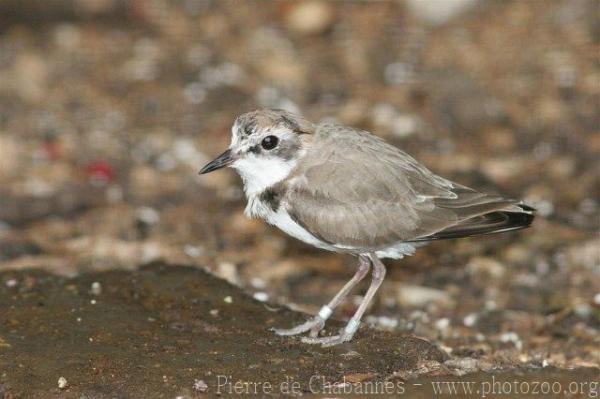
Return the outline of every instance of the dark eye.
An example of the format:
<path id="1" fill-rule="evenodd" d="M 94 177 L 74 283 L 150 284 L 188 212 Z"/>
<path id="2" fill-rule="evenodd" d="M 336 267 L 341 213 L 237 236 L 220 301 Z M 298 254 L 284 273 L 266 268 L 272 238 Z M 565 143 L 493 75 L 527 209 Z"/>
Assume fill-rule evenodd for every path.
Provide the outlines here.
<path id="1" fill-rule="evenodd" d="M 275 136 L 271 135 L 264 138 L 261 143 L 262 147 L 267 150 L 271 150 L 277 146 L 279 139 Z"/>

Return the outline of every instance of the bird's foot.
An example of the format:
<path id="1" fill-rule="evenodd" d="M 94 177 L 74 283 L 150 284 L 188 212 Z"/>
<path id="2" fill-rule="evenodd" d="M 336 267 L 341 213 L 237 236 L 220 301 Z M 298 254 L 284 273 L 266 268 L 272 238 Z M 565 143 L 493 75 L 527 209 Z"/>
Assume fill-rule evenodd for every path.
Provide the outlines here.
<path id="1" fill-rule="evenodd" d="M 302 337 L 301 340 L 302 342 L 310 344 L 319 344 L 324 347 L 334 346 L 351 340 L 358 329 L 360 322 L 353 319 L 351 319 L 346 326 L 346 327 L 342 329 L 338 335 L 329 336 L 321 337 L 314 336 L 308 337 Z"/>
<path id="2" fill-rule="evenodd" d="M 303 343 L 312 344 L 319 344 L 324 347 L 334 346 L 351 340 L 352 336 L 350 336 L 341 332 L 340 334 L 331 336 L 317 337 L 302 337 L 301 340 Z"/>
<path id="3" fill-rule="evenodd" d="M 305 332 L 310 331 L 310 337 L 317 337 L 319 332 L 324 328 L 325 323 L 325 319 L 318 315 L 314 317 L 301 324 L 289 329 L 284 329 L 272 328 L 271 330 L 275 332 L 277 335 L 284 336 L 289 336 L 301 334 Z"/>

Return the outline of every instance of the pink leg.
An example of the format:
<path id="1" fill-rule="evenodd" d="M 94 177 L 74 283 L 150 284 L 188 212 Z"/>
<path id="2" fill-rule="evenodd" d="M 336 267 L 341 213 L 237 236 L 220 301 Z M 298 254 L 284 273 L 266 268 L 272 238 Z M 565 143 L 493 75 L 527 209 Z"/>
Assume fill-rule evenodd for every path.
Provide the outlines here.
<path id="1" fill-rule="evenodd" d="M 300 334 L 310 330 L 310 337 L 317 337 L 318 333 L 324 328 L 325 322 L 331 315 L 336 307 L 341 303 L 342 303 L 352 289 L 365 277 L 369 270 L 370 266 L 370 262 L 368 257 L 364 255 L 359 255 L 359 265 L 355 274 L 334 297 L 329 303 L 321 308 L 317 315 L 303 323 L 290 329 L 272 329 L 277 334 L 283 336 L 288 336 Z"/>
<path id="2" fill-rule="evenodd" d="M 360 321 L 367 308 L 368 305 L 383 281 L 386 273 L 385 265 L 380 261 L 374 253 L 369 253 L 369 257 L 373 265 L 372 281 L 364 298 L 359 307 L 347 324 L 340 332 L 340 334 L 326 337 L 303 337 L 302 341 L 306 343 L 318 344 L 322 344 L 322 346 L 331 346 L 346 342 L 351 340 L 360 325 Z"/>

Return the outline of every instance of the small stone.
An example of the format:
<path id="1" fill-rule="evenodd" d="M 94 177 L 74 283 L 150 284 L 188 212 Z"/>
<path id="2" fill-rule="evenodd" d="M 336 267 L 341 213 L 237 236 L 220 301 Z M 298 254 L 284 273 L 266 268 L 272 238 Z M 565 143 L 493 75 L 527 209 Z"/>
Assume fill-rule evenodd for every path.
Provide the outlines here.
<path id="1" fill-rule="evenodd" d="M 489 299 L 491 300 L 486 300 L 484 304 L 484 309 L 487 311 L 492 311 L 497 309 L 498 307 L 496 301 Z"/>
<path id="2" fill-rule="evenodd" d="M 447 318 L 441 318 L 436 321 L 435 324 L 436 329 L 443 331 L 447 330 L 450 324 L 450 320 Z"/>
<path id="3" fill-rule="evenodd" d="M 189 245 L 185 245 L 183 249 L 184 253 L 188 256 L 194 258 L 200 257 L 204 252 L 204 248 L 197 246 Z"/>
<path id="4" fill-rule="evenodd" d="M 223 299 L 225 303 L 231 304 L 233 301 L 233 300 L 231 296 L 227 296 Z"/>
<path id="5" fill-rule="evenodd" d="M 296 3 L 286 16 L 287 27 L 291 30 L 303 34 L 315 34 L 322 33 L 330 27 L 333 21 L 333 10 L 329 3 L 322 1 L 307 1 Z"/>
<path id="6" fill-rule="evenodd" d="M 18 280 L 14 279 L 10 279 L 5 282 L 6 287 L 11 288 L 16 287 L 18 284 Z"/>
<path id="7" fill-rule="evenodd" d="M 492 277 L 499 278 L 503 276 L 505 272 L 505 268 L 503 264 L 491 257 L 486 257 L 478 256 L 471 259 L 467 265 L 467 271 L 471 274 L 487 274 Z"/>
<path id="8" fill-rule="evenodd" d="M 159 212 L 154 209 L 150 207 L 142 207 L 137 209 L 136 213 L 137 219 L 148 225 L 152 225 L 158 222 L 160 218 Z"/>
<path id="9" fill-rule="evenodd" d="M 380 316 L 378 317 L 377 318 L 377 324 L 378 326 L 386 328 L 391 329 L 395 328 L 398 324 L 398 320 L 397 319 L 384 316 Z"/>
<path id="10" fill-rule="evenodd" d="M 436 302 L 442 304 L 449 304 L 452 302 L 450 296 L 444 291 L 432 288 L 422 286 L 410 285 L 406 285 L 402 284 L 398 290 L 398 299 L 401 304 L 408 306 L 424 306 L 431 302 Z"/>
<path id="11" fill-rule="evenodd" d="M 250 280 L 250 282 L 251 286 L 257 289 L 261 289 L 265 288 L 266 284 L 266 283 L 263 279 L 256 277 L 255 277 Z"/>
<path id="12" fill-rule="evenodd" d="M 474 372 L 479 369 L 478 365 L 479 361 L 474 358 L 453 358 L 455 359 L 450 359 L 444 362 L 444 365 L 452 369 L 456 369 L 460 371 L 465 373 Z"/>
<path id="13" fill-rule="evenodd" d="M 206 97 L 207 93 L 206 89 L 205 89 L 203 84 L 199 82 L 192 82 L 185 86 L 183 90 L 184 96 L 189 103 L 196 105 L 202 103 Z"/>
<path id="14" fill-rule="evenodd" d="M 487 177 L 496 182 L 508 182 L 513 181 L 526 170 L 530 170 L 533 168 L 531 160 L 518 156 L 510 156 L 505 157 L 495 157 L 484 160 L 481 165 L 481 170 Z"/>
<path id="15" fill-rule="evenodd" d="M 61 376 L 58 380 L 58 388 L 60 389 L 64 389 L 68 386 L 68 382 L 65 377 L 63 377 Z"/>
<path id="16" fill-rule="evenodd" d="M 214 317 L 218 316 L 219 312 L 219 310 L 217 309 L 211 309 L 209 312 L 210 315 Z"/>
<path id="17" fill-rule="evenodd" d="M 478 315 L 476 313 L 472 313 L 464 317 L 463 322 L 464 325 L 468 327 L 473 327 L 476 323 L 478 319 Z"/>
<path id="18" fill-rule="evenodd" d="M 195 391 L 201 392 L 205 392 L 208 390 L 208 386 L 205 382 L 204 380 L 200 380 L 196 379 L 194 382 L 193 387 Z"/>
<path id="19" fill-rule="evenodd" d="M 526 363 L 530 361 L 532 359 L 526 354 L 520 354 L 519 357 L 519 361 L 522 363 Z"/>
<path id="20" fill-rule="evenodd" d="M 500 341 L 504 343 L 512 342 L 518 350 L 522 349 L 523 344 L 519 336 L 519 335 L 514 332 L 505 332 L 507 333 L 503 333 L 500 337 Z"/>
<path id="21" fill-rule="evenodd" d="M 255 294 L 254 292 L 253 298 L 261 302 L 265 302 L 269 299 L 269 295 L 267 293 L 263 292 L 256 292 Z"/>
<path id="22" fill-rule="evenodd" d="M 406 114 L 400 114 L 393 119 L 392 126 L 392 133 L 397 137 L 402 138 L 410 136 L 414 134 L 417 130 L 418 122 L 415 118 L 410 115 Z"/>
<path id="23" fill-rule="evenodd" d="M 594 302 L 596 305 L 600 305 L 600 293 L 597 293 L 594 297 Z"/>
<path id="24" fill-rule="evenodd" d="M 4 347 L 5 348 L 10 348 L 11 346 L 4 338 L 0 336 L 0 348 Z"/>
<path id="25" fill-rule="evenodd" d="M 418 18 L 433 25 L 442 25 L 478 3 L 474 0 L 430 0 L 426 1 L 418 0 L 407 0 L 406 4 L 412 13 Z"/>
<path id="26" fill-rule="evenodd" d="M 100 283 L 98 282 L 93 282 L 91 285 L 90 293 L 97 296 L 102 294 L 102 287 Z"/>
<path id="27" fill-rule="evenodd" d="M 574 313 L 581 318 L 587 318 L 591 316 L 593 312 L 592 308 L 589 304 L 585 303 L 580 303 L 582 304 L 577 304 L 574 308 Z"/>

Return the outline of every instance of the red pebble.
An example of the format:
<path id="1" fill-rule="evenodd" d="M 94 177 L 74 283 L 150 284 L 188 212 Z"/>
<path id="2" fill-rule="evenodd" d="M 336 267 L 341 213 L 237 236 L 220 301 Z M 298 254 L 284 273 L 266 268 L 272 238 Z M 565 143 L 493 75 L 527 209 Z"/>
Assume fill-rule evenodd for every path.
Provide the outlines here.
<path id="1" fill-rule="evenodd" d="M 87 168 L 87 175 L 90 180 L 94 182 L 107 183 L 111 182 L 114 178 L 114 170 L 112 166 L 109 162 L 102 160 L 98 160 L 100 161 L 95 161 L 89 164 Z"/>

